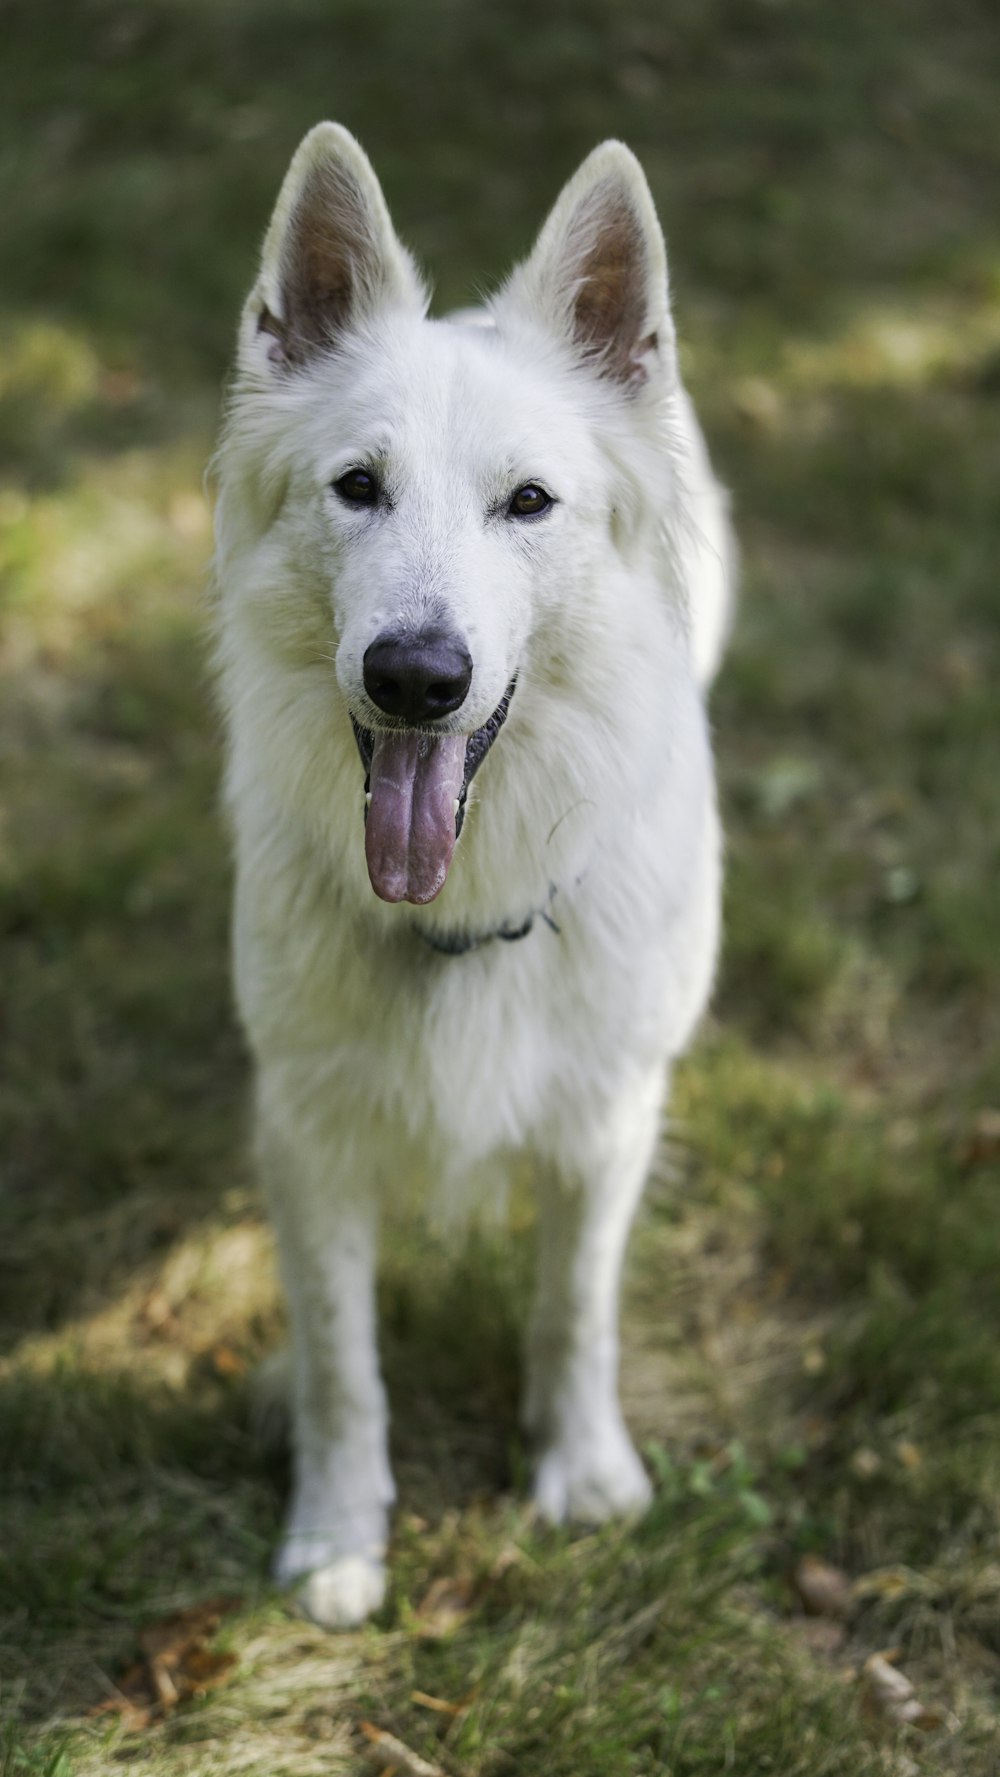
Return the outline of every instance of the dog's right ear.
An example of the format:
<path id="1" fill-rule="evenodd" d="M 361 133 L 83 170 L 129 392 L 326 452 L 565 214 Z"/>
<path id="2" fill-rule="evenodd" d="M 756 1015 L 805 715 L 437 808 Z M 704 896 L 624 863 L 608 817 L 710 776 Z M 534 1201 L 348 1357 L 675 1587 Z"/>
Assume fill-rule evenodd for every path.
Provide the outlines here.
<path id="1" fill-rule="evenodd" d="M 369 161 L 354 137 L 340 125 L 322 122 L 303 139 L 290 164 L 264 241 L 260 273 L 244 309 L 240 333 L 240 362 L 245 373 L 281 377 L 334 347 L 344 331 L 384 306 L 400 306 L 422 314 L 427 298 L 412 259 L 396 236 L 380 186 Z"/>

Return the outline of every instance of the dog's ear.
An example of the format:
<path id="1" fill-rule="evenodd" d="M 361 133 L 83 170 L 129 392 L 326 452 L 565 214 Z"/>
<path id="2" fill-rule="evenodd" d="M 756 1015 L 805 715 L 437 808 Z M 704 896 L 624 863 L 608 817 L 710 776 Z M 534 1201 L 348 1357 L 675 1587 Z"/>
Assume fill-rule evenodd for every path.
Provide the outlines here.
<path id="1" fill-rule="evenodd" d="M 594 149 L 563 190 L 528 259 L 515 270 L 493 307 L 499 321 L 511 309 L 565 335 L 601 375 L 633 391 L 646 383 L 655 369 L 673 370 L 675 341 L 670 309 L 665 245 L 649 188 L 637 159 L 622 143 L 611 140 Z"/>
<path id="2" fill-rule="evenodd" d="M 402 306 L 422 314 L 427 299 L 412 260 L 396 236 L 378 180 L 360 145 L 343 126 L 322 122 L 303 139 L 288 169 L 265 239 L 259 276 L 245 306 L 240 337 L 240 355 L 243 369 L 281 375 L 333 347 L 343 331 L 383 306 Z"/>

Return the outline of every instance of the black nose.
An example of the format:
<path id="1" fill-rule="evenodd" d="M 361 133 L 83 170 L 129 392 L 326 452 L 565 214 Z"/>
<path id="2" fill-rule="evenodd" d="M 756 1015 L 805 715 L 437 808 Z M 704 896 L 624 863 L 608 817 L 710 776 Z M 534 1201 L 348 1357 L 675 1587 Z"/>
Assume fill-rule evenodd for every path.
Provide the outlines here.
<path id="1" fill-rule="evenodd" d="M 465 645 L 454 635 L 431 630 L 413 633 L 383 632 L 366 650 L 363 661 L 363 676 L 366 692 L 374 704 L 387 714 L 414 723 L 426 722 L 448 715 L 460 707 L 468 694 L 473 672 L 472 659 Z"/>

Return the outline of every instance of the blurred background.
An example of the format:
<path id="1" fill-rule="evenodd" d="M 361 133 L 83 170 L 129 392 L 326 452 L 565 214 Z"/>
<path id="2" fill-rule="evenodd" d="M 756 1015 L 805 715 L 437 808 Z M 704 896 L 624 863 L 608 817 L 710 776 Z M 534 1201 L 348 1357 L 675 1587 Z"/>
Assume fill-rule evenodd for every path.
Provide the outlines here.
<path id="1" fill-rule="evenodd" d="M 998 470 L 1000 466 L 1000 23 L 992 0 L 578 0 L 345 4 L 340 0 L 5 0 L 0 51 L 0 1147 L 0 1773 L 73 1777 L 137 1760 L 156 1774 L 356 1770 L 366 1718 L 455 1773 L 995 1773 L 1000 1662 L 1000 1035 Z M 332 1642 L 287 1618 L 265 1581 L 287 1477 L 250 1433 L 250 1375 L 280 1337 L 281 1314 L 245 1147 L 247 1069 L 228 1003 L 226 849 L 217 808 L 219 749 L 203 642 L 211 521 L 204 481 L 236 319 L 278 183 L 300 135 L 323 116 L 346 122 L 371 154 L 400 232 L 435 278 L 439 307 L 469 300 L 526 250 L 559 186 L 598 139 L 621 135 L 644 161 L 666 230 L 684 367 L 733 506 L 745 562 L 739 629 L 712 701 L 729 846 L 726 947 L 713 1015 L 679 1079 L 669 1152 L 636 1237 L 626 1318 L 625 1402 L 659 1484 L 642 1530 L 540 1539 L 516 1504 L 527 1466 L 516 1430 L 517 1329 L 528 1273 L 527 1211 L 511 1245 L 483 1233 L 452 1254 L 426 1230 L 396 1230 L 381 1284 L 400 1502 L 393 1599 L 374 1631 Z M 225 1595 L 220 1641 L 175 1614 Z M 174 1647 L 173 1699 L 150 1663 L 150 1624 Z M 890 1678 L 864 1662 L 890 1647 Z"/>

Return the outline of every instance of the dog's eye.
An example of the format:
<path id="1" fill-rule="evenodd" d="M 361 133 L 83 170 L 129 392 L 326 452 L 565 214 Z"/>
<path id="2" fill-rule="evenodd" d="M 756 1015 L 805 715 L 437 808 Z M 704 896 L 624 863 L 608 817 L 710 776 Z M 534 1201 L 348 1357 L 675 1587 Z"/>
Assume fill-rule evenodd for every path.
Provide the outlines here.
<path id="1" fill-rule="evenodd" d="M 547 511 L 553 504 L 553 500 L 540 485 L 529 483 L 517 489 L 510 501 L 508 511 L 511 516 L 524 517 L 536 517 Z"/>
<path id="2" fill-rule="evenodd" d="M 363 469 L 355 468 L 348 471 L 333 483 L 334 488 L 346 502 L 356 505 L 372 505 L 376 503 L 379 491 L 377 481 L 371 473 Z"/>

